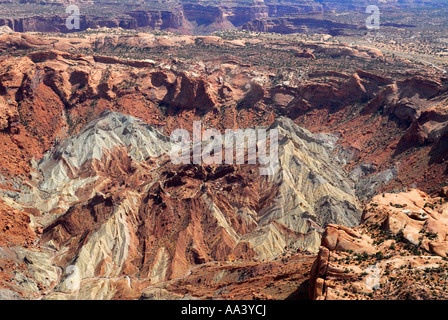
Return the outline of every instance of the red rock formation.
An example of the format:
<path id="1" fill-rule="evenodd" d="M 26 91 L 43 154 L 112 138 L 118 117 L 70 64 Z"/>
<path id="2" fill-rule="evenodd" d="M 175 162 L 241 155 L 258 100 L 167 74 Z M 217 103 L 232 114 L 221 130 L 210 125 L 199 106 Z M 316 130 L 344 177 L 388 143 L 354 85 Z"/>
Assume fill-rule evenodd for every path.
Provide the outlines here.
<path id="1" fill-rule="evenodd" d="M 164 30 L 186 34 L 207 34 L 219 30 L 235 28 L 256 19 L 283 16 L 293 14 L 322 13 L 322 5 L 313 3 L 307 4 L 298 3 L 272 4 L 250 4 L 235 2 L 224 5 L 217 3 L 191 3 L 187 1 L 177 1 L 168 3 L 150 2 L 135 4 L 127 6 L 119 6 L 105 2 L 84 4 L 85 13 L 80 16 L 80 30 L 95 29 L 104 27 L 111 28 Z M 18 18 L 14 16 L 0 19 L 0 25 L 5 25 L 17 32 L 73 32 L 65 26 L 66 17 L 64 8 L 61 3 L 50 3 L 52 7 L 48 8 L 44 0 L 32 8 L 37 12 L 28 12 L 25 16 L 23 10 Z M 15 12 L 20 4 L 13 2 L 3 4 L 2 8 L 4 11 Z M 105 11 L 105 15 L 96 15 L 97 10 Z M 42 16 L 41 12 L 53 12 Z"/>
<path id="2" fill-rule="evenodd" d="M 362 225 L 353 229 L 340 226 L 328 226 L 322 238 L 322 246 L 312 268 L 309 293 L 312 299 L 426 299 L 446 297 L 447 279 L 439 273 L 448 268 L 446 260 L 447 253 L 446 236 L 448 229 L 447 219 L 448 209 L 446 200 L 437 197 L 433 198 L 418 190 L 413 190 L 406 193 L 394 194 L 385 194 L 376 196 L 364 212 Z M 436 282 L 426 280 L 430 277 L 437 278 Z"/>
<path id="3" fill-rule="evenodd" d="M 170 281 L 164 284 L 158 284 L 147 287 L 141 295 L 141 299 L 179 299 L 189 297 L 201 299 L 211 299 L 222 298 L 230 300 L 271 300 L 296 299 L 307 300 L 306 283 L 312 261 L 312 255 L 297 253 L 295 254 L 288 254 L 272 261 L 266 262 L 247 261 L 213 262 L 200 265 L 192 270 L 190 274 L 183 278 Z"/>
<path id="4" fill-rule="evenodd" d="M 24 197 L 25 205 L 12 216 L 4 212 L 4 229 L 19 241 L 21 246 L 30 245 L 37 237 L 46 245 L 34 256 L 20 257 L 6 261 L 6 279 L 14 267 L 30 281 L 36 280 L 33 267 L 44 265 L 48 280 L 37 283 L 23 295 L 37 297 L 43 293 L 75 297 L 55 271 L 77 262 L 87 273 L 80 296 L 93 297 L 92 287 L 106 281 L 110 289 L 104 298 L 149 297 L 155 294 L 195 295 L 208 298 L 217 291 L 215 284 L 208 282 L 193 288 L 182 288 L 199 279 L 194 270 L 206 271 L 210 280 L 221 272 L 231 279 L 234 266 L 251 269 L 261 288 L 255 293 L 247 286 L 239 295 L 234 291 L 225 297 L 272 297 L 264 285 L 273 278 L 257 269 L 263 263 L 252 260 L 259 255 L 272 255 L 273 248 L 252 245 L 265 240 L 237 241 L 235 235 L 246 237 L 259 227 L 250 213 L 273 209 L 270 214 L 281 212 L 274 198 L 280 193 L 291 198 L 288 214 L 299 208 L 304 208 L 298 217 L 307 221 L 299 233 L 292 216 L 280 222 L 271 220 L 261 235 L 276 235 L 269 241 L 278 244 L 275 250 L 297 250 L 297 244 L 315 243 L 329 219 L 343 219 L 346 215 L 339 213 L 357 211 L 356 201 L 343 202 L 356 197 L 343 171 L 332 174 L 339 167 L 328 158 L 342 149 L 334 145 L 336 139 L 346 150 L 346 170 L 359 169 L 361 173 L 352 174 L 359 186 L 367 179 L 392 168 L 400 161 L 395 180 L 384 180 L 385 188 L 402 188 L 417 182 L 427 190 L 439 189 L 446 181 L 446 86 L 441 82 L 420 77 L 398 80 L 359 70 L 351 74 L 340 72 L 315 72 L 298 86 L 272 83 L 270 72 L 258 71 L 256 81 L 250 81 L 255 68 L 236 59 L 219 58 L 218 66 L 178 70 L 179 61 L 167 59 L 159 61 L 142 61 L 98 55 L 92 56 L 68 53 L 61 49 L 69 45 L 67 40 L 48 41 L 34 35 L 2 35 L 1 50 L 31 49 L 36 50 L 20 57 L 8 57 L 0 60 L 0 129 L 2 188 L 5 196 Z M 202 120 L 205 126 L 221 129 L 249 127 L 274 123 L 276 113 L 286 115 L 298 123 L 316 132 L 337 132 L 313 136 L 304 129 L 295 129 L 290 122 L 287 127 L 303 141 L 286 145 L 294 152 L 287 155 L 299 160 L 295 147 L 301 143 L 315 143 L 308 150 L 313 150 L 312 162 L 326 153 L 326 160 L 311 164 L 315 169 L 303 177 L 295 171 L 285 173 L 281 176 L 311 184 L 314 191 L 301 195 L 287 183 L 266 183 L 252 168 L 244 166 L 176 166 L 156 157 L 146 156 L 136 161 L 129 153 L 135 143 L 110 149 L 99 157 L 78 165 L 72 160 L 97 151 L 98 147 L 73 157 L 74 148 L 61 148 L 64 139 L 81 131 L 107 109 L 134 116 L 169 133 L 180 126 L 191 130 L 193 120 Z M 345 272 L 354 259 L 379 264 L 384 262 L 378 252 L 385 248 L 387 254 L 397 255 L 394 250 L 375 242 L 381 229 L 392 233 L 395 247 L 412 254 L 416 240 L 422 240 L 417 249 L 434 256 L 434 263 L 441 266 L 446 253 L 444 212 L 430 212 L 428 220 L 419 210 L 430 211 L 421 203 L 415 212 L 395 211 L 388 195 L 376 216 L 365 214 L 366 224 L 355 230 L 330 224 L 324 233 L 321 251 L 312 273 L 312 297 L 370 297 L 362 275 L 367 265 Z M 379 55 L 364 48 L 353 48 L 347 45 L 302 44 L 307 53 L 332 56 L 346 54 L 358 59 L 375 60 Z M 128 37 L 112 36 L 80 39 L 76 45 L 85 48 L 109 44 L 156 46 L 162 39 L 137 36 Z M 219 46 L 244 46 L 244 41 L 231 43 L 217 37 L 187 37 L 181 39 L 164 39 L 166 44 L 173 47 L 185 40 L 189 45 L 198 41 Z M 53 148 L 48 166 L 38 171 L 34 161 Z M 410 263 L 416 271 L 424 265 L 425 259 L 400 259 L 399 266 Z M 428 295 L 427 288 L 423 284 L 413 293 L 415 297 Z M 45 198 L 58 182 L 64 186 L 53 197 Z M 387 291 L 377 297 L 402 297 L 402 293 Z M 275 273 L 293 278 L 294 272 L 282 273 L 273 263 Z M 315 205 L 322 209 L 315 218 L 309 211 Z M 168 289 L 153 284 L 170 279 Z M 302 200 L 315 195 L 308 208 Z M 20 205 L 8 198 L 6 208 Z M 424 146 L 413 152 L 415 140 Z M 325 198 L 325 191 L 342 199 Z M 284 239 L 287 248 L 272 239 Z M 350 289 L 339 283 L 345 281 L 353 285 Z M 373 179 L 373 194 L 379 192 Z M 226 279 L 228 286 L 234 286 L 234 280 Z M 347 258 L 347 264 L 333 264 Z M 204 269 L 191 269 L 203 264 Z M 235 265 L 223 263 L 235 260 Z M 288 266 L 301 267 L 294 262 Z"/>

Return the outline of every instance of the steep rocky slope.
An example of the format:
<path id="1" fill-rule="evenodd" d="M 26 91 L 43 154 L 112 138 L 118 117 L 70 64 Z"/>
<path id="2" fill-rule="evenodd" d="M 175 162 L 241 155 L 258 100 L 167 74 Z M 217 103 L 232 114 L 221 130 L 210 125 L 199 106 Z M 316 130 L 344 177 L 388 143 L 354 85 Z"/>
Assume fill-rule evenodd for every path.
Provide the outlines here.
<path id="1" fill-rule="evenodd" d="M 2 154 L 2 175 L 6 177 L 29 172 L 29 158 L 40 158 L 56 141 L 75 133 L 104 110 L 109 109 L 128 114 L 160 127 L 168 134 L 178 125 L 192 130 L 192 122 L 199 119 L 216 129 L 252 127 L 258 125 L 270 125 L 278 114 L 289 117 L 296 123 L 314 132 L 333 132 L 338 136 L 347 170 L 352 172 L 352 177 L 364 180 L 358 187 L 358 195 L 365 198 L 373 196 L 379 190 L 414 186 L 432 193 L 444 186 L 447 169 L 445 140 L 446 130 L 447 78 L 426 75 L 392 74 L 385 76 L 359 69 L 352 73 L 340 71 L 318 71 L 317 66 L 349 55 L 351 60 L 361 65 L 368 63 L 387 66 L 388 60 L 379 51 L 364 47 L 344 44 L 310 42 L 280 47 L 272 42 L 263 45 L 279 55 L 288 55 L 294 52 L 294 60 L 308 67 L 309 71 L 287 76 L 276 74 L 274 69 L 255 68 L 234 56 L 221 56 L 203 61 L 194 61 L 177 59 L 137 60 L 100 55 L 85 55 L 69 53 L 63 50 L 107 50 L 112 47 L 139 48 L 146 50 L 164 46 L 177 50 L 200 48 L 207 50 L 243 50 L 260 49 L 258 44 L 251 44 L 249 38 L 239 43 L 217 37 L 159 36 L 144 34 L 127 36 L 96 34 L 80 39 L 55 37 L 46 39 L 31 35 L 3 34 L 2 51 L 24 50 L 24 56 L 6 58 L 1 62 L 0 103 L 0 126 L 3 133 L 0 137 L 3 148 L 10 151 Z M 8 178 L 8 188 L 17 188 Z M 26 54 L 29 50 L 38 51 Z"/>
<path id="2" fill-rule="evenodd" d="M 111 298 L 124 292 L 113 283 L 127 277 L 135 284 L 125 289 L 137 291 L 150 284 L 186 276 L 193 266 L 214 261 L 271 259 L 288 250 L 302 250 L 315 251 L 320 243 L 320 234 L 327 223 L 340 223 L 350 226 L 358 225 L 360 217 L 359 205 L 354 194 L 353 183 L 331 157 L 331 146 L 284 118 L 278 120 L 269 128 L 279 130 L 280 137 L 279 156 L 279 168 L 273 176 L 260 176 L 254 165 L 174 165 L 169 158 L 170 140 L 153 127 L 131 117 L 108 111 L 86 126 L 77 134 L 59 143 L 35 165 L 32 181 L 16 193 L 8 192 L 16 207 L 35 208 L 30 223 L 40 235 L 35 253 L 22 249 L 10 249 L 33 265 L 27 269 L 32 277 L 20 272 L 15 276 L 25 277 L 27 284 L 21 291 L 26 297 L 50 291 L 50 297 L 83 298 Z M 67 278 L 60 272 L 70 266 L 76 266 L 81 278 L 81 291 L 71 292 L 67 286 Z M 42 275 L 33 273 L 35 268 L 47 275 L 46 281 L 40 282 Z"/>
<path id="3" fill-rule="evenodd" d="M 152 285 L 144 289 L 140 298 L 144 300 L 159 299 L 211 299 L 252 300 L 274 300 L 293 299 L 308 300 L 307 285 L 312 263 L 314 259 L 314 255 L 303 253 L 294 254 L 285 254 L 278 258 L 265 261 L 253 261 L 213 262 L 200 265 L 192 269 L 186 277 Z"/>
<path id="4" fill-rule="evenodd" d="M 375 73 L 356 66 L 390 66 L 391 60 L 375 49 L 338 43 L 275 41 L 257 42 L 252 38 L 233 40 L 217 37 L 165 36 L 150 34 L 116 34 L 92 33 L 80 38 L 23 34 L 1 34 L 0 85 L 1 201 L 0 293 L 1 297 L 110 299 L 167 297 L 184 298 L 270 298 L 300 295 L 306 290 L 305 274 L 321 244 L 329 250 L 321 249 L 312 276 L 312 288 L 318 288 L 329 279 L 325 251 L 348 257 L 347 265 L 358 259 L 375 262 L 383 248 L 372 241 L 373 224 L 366 224 L 352 231 L 361 219 L 362 204 L 382 191 L 416 186 L 430 193 L 446 185 L 447 85 L 446 78 L 405 63 L 410 69 Z M 172 146 L 169 136 L 176 128 L 185 128 L 191 133 L 193 121 L 200 121 L 206 129 L 269 128 L 280 132 L 279 167 L 273 176 L 260 176 L 260 165 L 210 165 L 174 164 L 168 156 Z M 394 234 L 395 247 L 412 252 L 406 241 L 422 237 L 422 250 L 442 255 L 445 245 L 443 224 L 435 240 L 433 226 L 421 226 L 412 211 L 397 216 L 412 228 L 401 235 L 382 223 L 381 217 L 395 202 L 387 195 L 376 218 L 364 213 L 364 220 L 373 221 Z M 247 50 L 276 53 L 308 68 L 286 76 L 274 66 L 257 65 Z M 131 47 L 142 55 L 162 47 L 173 55 L 153 60 L 101 54 L 97 52 Z M 182 50 L 204 50 L 210 57 L 195 60 L 175 57 Z M 349 60 L 354 65 L 336 70 L 322 70 L 322 65 L 337 59 Z M 323 289 L 311 289 L 314 297 L 334 298 L 336 294 L 326 285 Z M 337 293 L 353 297 L 369 297 L 342 286 Z M 374 267 L 349 279 L 359 281 L 364 294 L 364 274 Z M 346 281 L 347 272 L 337 269 L 335 282 Z M 444 208 L 431 214 L 433 219 L 443 223 Z M 199 272 L 207 275 L 202 285 L 197 283 Z M 376 296 L 372 297 L 397 297 L 394 292 Z M 428 209 L 418 201 L 416 211 Z M 381 203 L 376 197 L 369 211 Z M 390 248 L 390 254 L 398 257 L 400 252 Z M 82 287 L 72 286 L 78 276 Z M 279 286 L 268 287 L 273 278 Z M 221 290 L 224 284 L 230 291 Z"/>

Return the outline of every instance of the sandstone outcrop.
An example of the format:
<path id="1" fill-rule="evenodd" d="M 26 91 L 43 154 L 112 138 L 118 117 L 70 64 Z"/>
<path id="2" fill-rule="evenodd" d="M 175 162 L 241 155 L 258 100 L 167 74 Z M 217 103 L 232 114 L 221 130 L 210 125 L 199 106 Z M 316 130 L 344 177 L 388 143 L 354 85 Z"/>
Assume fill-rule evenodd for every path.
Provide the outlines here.
<path id="1" fill-rule="evenodd" d="M 352 229 L 341 226 L 328 226 L 323 235 L 321 248 L 311 271 L 309 295 L 313 299 L 435 299 L 445 298 L 447 281 L 444 272 L 448 267 L 446 260 L 447 254 L 447 244 L 446 237 L 448 230 L 448 204 L 443 198 L 431 197 L 420 191 L 415 189 L 404 193 L 376 195 L 363 214 L 363 225 Z M 435 282 L 427 280 L 437 278 Z"/>

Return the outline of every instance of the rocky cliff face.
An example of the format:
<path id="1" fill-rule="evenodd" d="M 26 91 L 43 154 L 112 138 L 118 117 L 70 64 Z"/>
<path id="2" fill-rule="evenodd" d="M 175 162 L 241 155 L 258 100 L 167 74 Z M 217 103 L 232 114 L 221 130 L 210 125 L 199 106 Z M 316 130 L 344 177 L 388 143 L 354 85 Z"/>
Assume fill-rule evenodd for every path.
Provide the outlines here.
<path id="1" fill-rule="evenodd" d="M 255 19 L 282 16 L 286 14 L 322 13 L 322 6 L 315 3 L 297 3 L 293 2 L 282 4 L 251 4 L 235 2 L 221 3 L 217 2 L 209 3 L 201 3 L 186 1 L 179 1 L 163 3 L 159 1 L 148 1 L 144 3 L 129 3 L 124 5 L 100 2 L 85 2 L 79 4 L 83 13 L 80 17 L 80 30 L 93 29 L 104 27 L 112 28 L 119 27 L 126 29 L 140 29 L 163 30 L 186 34 L 208 34 L 217 30 L 232 29 Z M 48 3 L 42 2 L 30 8 L 25 15 L 20 9 L 20 3 L 12 2 L 1 5 L 5 7 L 4 11 L 20 11 L 19 17 L 0 17 L 0 25 L 5 25 L 17 32 L 72 32 L 65 27 L 66 16 L 65 7 L 60 3 Z M 52 14 L 38 14 L 43 11 L 48 11 Z M 98 14 L 99 10 L 105 14 Z"/>
<path id="2" fill-rule="evenodd" d="M 166 30 L 186 34 L 207 34 L 219 30 L 238 28 L 257 31 L 277 32 L 281 33 L 306 32 L 317 30 L 332 34 L 344 33 L 344 29 L 349 31 L 357 26 L 338 23 L 333 21 L 305 17 L 308 15 L 314 15 L 321 16 L 329 12 L 338 11 L 349 11 L 353 10 L 362 11 L 369 5 L 381 5 L 383 9 L 410 8 L 423 5 L 437 7 L 442 4 L 444 0 L 418 1 L 360 1 L 322 1 L 318 0 L 284 1 L 212 1 L 202 2 L 186 0 L 163 1 L 151 0 L 142 2 L 130 0 L 124 3 L 95 0 L 95 1 L 78 1 L 82 13 L 81 17 L 80 30 L 93 29 L 104 27 L 119 27 L 127 29 L 137 29 Z M 65 21 L 68 15 L 65 11 L 66 2 L 60 1 L 42 1 L 29 3 L 17 0 L 10 0 L 0 4 L 0 12 L 5 12 L 13 14 L 0 15 L 0 26 L 5 25 L 17 32 L 73 32 L 65 27 Z"/>

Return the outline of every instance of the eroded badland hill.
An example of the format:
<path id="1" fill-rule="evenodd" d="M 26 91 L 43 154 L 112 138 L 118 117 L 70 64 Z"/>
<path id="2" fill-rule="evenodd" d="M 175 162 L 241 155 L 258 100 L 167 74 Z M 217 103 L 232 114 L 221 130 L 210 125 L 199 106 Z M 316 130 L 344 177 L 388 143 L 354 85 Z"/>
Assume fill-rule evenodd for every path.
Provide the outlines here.
<path id="1" fill-rule="evenodd" d="M 10 19 L 0 38 L 0 297 L 16 299 L 436 299 L 446 299 L 448 134 L 448 83 L 442 56 L 433 61 L 437 66 L 417 61 L 422 53 L 398 50 L 386 39 L 369 44 L 367 35 L 358 43 L 341 41 L 352 37 L 352 26 L 337 26 L 347 31 L 340 35 L 287 32 L 270 28 L 283 10 L 324 13 L 330 4 L 319 1 L 282 6 L 265 2 L 244 11 L 238 1 L 225 7 L 208 6 L 211 24 L 190 23 L 200 5 L 185 1 L 176 22 L 190 31 L 183 34 L 114 28 L 91 29 L 71 34 L 25 32 L 25 20 Z M 272 175 L 260 175 L 261 164 L 251 164 L 249 153 L 244 164 L 175 164 L 169 156 L 174 144 L 169 135 L 181 127 L 192 133 L 194 121 L 201 121 L 203 129 L 232 130 L 252 128 L 278 131 L 278 167 Z M 153 19 L 137 9 L 131 12 L 137 26 Z M 192 35 L 241 26 L 246 23 L 246 31 L 230 30 L 207 35 Z M 199 141 L 192 149 L 217 142 Z M 102 25 L 94 27 L 122 27 L 122 20 L 115 25 Z M 75 269 L 80 285 L 73 285 Z M 263 33 L 259 31 L 277 31 L 289 34 Z"/>

